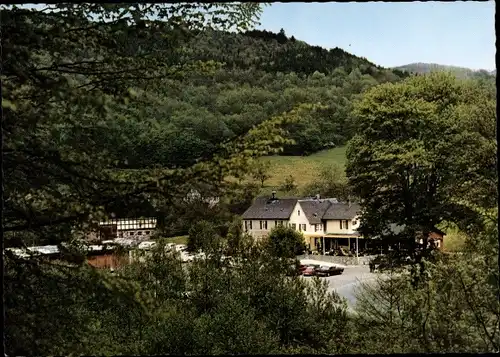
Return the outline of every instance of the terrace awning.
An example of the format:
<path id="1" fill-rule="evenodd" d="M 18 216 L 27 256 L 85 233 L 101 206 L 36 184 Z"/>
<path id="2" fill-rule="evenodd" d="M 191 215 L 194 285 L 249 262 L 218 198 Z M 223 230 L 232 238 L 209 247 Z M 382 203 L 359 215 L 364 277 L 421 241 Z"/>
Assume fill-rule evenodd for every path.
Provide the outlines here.
<path id="1" fill-rule="evenodd" d="M 327 234 L 322 236 L 325 238 L 354 238 L 363 239 L 365 238 L 359 235 L 349 234 Z"/>

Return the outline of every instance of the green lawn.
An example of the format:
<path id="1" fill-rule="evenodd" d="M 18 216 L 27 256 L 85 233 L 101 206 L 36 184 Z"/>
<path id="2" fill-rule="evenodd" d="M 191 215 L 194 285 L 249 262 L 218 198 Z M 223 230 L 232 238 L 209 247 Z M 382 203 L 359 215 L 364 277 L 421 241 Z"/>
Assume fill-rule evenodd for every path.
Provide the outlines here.
<path id="1" fill-rule="evenodd" d="M 446 234 L 443 241 L 443 247 L 444 251 L 451 252 L 457 252 L 462 251 L 465 245 L 466 239 L 466 235 L 462 232 L 455 228 L 450 229 L 446 230 Z"/>
<path id="2" fill-rule="evenodd" d="M 261 158 L 263 160 L 269 160 L 271 163 L 271 168 L 270 170 L 271 178 L 265 182 L 265 186 L 261 193 L 269 193 L 273 190 L 277 190 L 287 176 L 292 175 L 299 189 L 303 187 L 314 180 L 320 167 L 334 163 L 345 166 L 346 160 L 346 147 L 338 147 L 313 154 L 309 156 L 276 156 Z"/>
<path id="3" fill-rule="evenodd" d="M 166 243 L 185 244 L 183 245 L 187 244 L 187 240 L 188 236 L 176 236 L 178 237 L 174 237 L 162 238 L 162 241 Z"/>

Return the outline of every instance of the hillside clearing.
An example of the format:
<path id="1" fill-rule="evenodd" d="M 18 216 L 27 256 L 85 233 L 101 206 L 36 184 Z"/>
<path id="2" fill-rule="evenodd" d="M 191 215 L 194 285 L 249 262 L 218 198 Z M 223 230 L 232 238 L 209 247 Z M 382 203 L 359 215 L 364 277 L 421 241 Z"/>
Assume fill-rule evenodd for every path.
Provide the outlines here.
<path id="1" fill-rule="evenodd" d="M 309 156 L 276 156 L 261 158 L 261 160 L 267 160 L 271 162 L 270 175 L 272 177 L 265 182 L 265 186 L 262 191 L 266 193 L 278 188 L 289 175 L 293 176 L 298 187 L 300 189 L 315 180 L 319 167 L 329 165 L 335 163 L 345 168 L 346 158 L 346 147 L 344 146 L 318 152 Z"/>

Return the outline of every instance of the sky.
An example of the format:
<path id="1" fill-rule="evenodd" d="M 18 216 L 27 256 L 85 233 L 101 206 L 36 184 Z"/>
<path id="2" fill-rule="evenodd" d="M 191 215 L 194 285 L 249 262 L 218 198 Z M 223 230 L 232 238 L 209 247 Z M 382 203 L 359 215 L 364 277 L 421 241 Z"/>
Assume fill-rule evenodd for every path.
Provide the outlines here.
<path id="1" fill-rule="evenodd" d="M 309 44 L 330 48 L 339 47 L 350 53 L 363 57 L 378 65 L 390 67 L 418 62 L 433 63 L 479 69 L 492 70 L 496 68 L 495 59 L 495 1 L 439 2 L 422 2 L 308 3 L 274 3 L 264 8 L 258 28 L 276 32 L 283 28 L 288 37 L 292 36 Z"/>

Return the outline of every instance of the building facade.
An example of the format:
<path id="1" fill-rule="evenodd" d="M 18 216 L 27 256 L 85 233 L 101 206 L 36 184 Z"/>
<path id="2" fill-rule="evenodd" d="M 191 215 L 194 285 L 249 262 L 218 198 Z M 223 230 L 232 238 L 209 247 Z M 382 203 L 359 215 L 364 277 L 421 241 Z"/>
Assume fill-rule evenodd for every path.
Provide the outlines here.
<path id="1" fill-rule="evenodd" d="M 361 207 L 357 203 L 341 202 L 334 198 L 328 198 L 322 199 L 318 196 L 314 198 L 277 198 L 274 193 L 272 197 L 260 197 L 242 214 L 243 224 L 243 230 L 258 239 L 267 235 L 276 225 L 283 225 L 288 226 L 304 234 L 306 244 L 311 251 L 317 251 L 324 254 L 331 251 L 340 251 L 347 255 L 349 251 L 353 253 L 367 249 L 370 241 L 361 235 L 358 231 L 360 224 Z M 442 248 L 444 233 L 435 228 L 429 237 L 438 248 Z"/>
<path id="2" fill-rule="evenodd" d="M 133 219 L 125 218 L 123 219 L 113 219 L 99 223 L 99 239 L 101 242 L 106 240 L 123 239 L 131 240 L 131 241 L 139 243 L 143 241 L 151 238 L 156 229 L 157 223 L 157 218 L 147 218 Z"/>
<path id="3" fill-rule="evenodd" d="M 303 233 L 309 250 L 325 252 L 343 246 L 349 249 L 355 248 L 361 237 L 356 230 L 359 225 L 359 205 L 339 202 L 335 199 L 307 198 L 277 198 L 273 193 L 273 197 L 259 197 L 249 209 L 242 215 L 243 221 L 243 230 L 255 238 L 261 238 L 267 235 L 276 225 L 285 225 Z"/>

